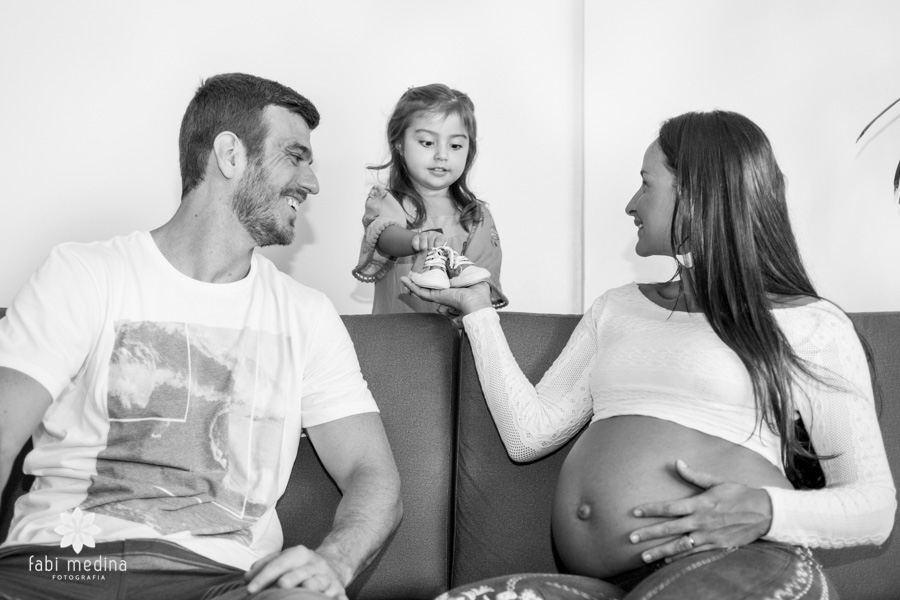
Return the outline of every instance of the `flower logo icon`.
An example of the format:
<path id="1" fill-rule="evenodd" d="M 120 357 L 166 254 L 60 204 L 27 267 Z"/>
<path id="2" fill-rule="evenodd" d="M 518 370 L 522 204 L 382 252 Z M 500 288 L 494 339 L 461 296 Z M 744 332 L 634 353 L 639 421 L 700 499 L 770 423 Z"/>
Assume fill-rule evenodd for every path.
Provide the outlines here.
<path id="1" fill-rule="evenodd" d="M 84 546 L 95 547 L 95 543 L 93 536 L 100 533 L 101 529 L 93 523 L 95 516 L 93 513 L 83 513 L 79 508 L 75 508 L 72 514 L 64 513 L 60 513 L 60 517 L 62 524 L 56 527 L 54 531 L 63 536 L 60 545 L 61 549 L 71 545 L 78 555 Z"/>

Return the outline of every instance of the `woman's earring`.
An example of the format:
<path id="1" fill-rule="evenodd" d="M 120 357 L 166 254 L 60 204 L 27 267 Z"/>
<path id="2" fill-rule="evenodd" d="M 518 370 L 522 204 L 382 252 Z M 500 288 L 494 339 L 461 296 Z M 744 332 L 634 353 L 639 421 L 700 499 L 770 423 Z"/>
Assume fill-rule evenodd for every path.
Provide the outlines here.
<path id="1" fill-rule="evenodd" d="M 675 259 L 678 264 L 684 268 L 691 269 L 693 265 L 692 253 L 689 251 L 683 254 L 676 254 Z"/>

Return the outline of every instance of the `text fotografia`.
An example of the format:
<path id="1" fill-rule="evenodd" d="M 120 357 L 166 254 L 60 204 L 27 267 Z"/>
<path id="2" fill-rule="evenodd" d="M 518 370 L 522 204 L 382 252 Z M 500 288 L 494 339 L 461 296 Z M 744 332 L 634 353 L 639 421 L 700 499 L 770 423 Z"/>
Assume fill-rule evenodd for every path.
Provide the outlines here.
<path id="1" fill-rule="evenodd" d="M 109 558 L 103 555 L 89 558 L 65 558 L 44 556 L 43 558 L 30 555 L 28 563 L 29 572 L 42 572 L 51 575 L 53 580 L 82 581 L 105 581 L 105 573 L 116 572 L 123 572 L 127 570 L 126 559 Z"/>

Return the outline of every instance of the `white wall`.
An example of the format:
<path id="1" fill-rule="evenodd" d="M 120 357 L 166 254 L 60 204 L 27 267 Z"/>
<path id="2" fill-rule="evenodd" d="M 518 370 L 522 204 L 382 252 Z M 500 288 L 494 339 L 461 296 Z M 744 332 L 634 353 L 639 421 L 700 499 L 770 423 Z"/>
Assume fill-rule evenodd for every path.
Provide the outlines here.
<path id="1" fill-rule="evenodd" d="M 385 158 L 384 127 L 395 101 L 410 86 L 441 81 L 468 93 L 477 107 L 480 153 L 471 182 L 476 193 L 492 205 L 505 256 L 502 280 L 514 311 L 569 312 L 580 309 L 580 264 L 581 152 L 582 3 L 578 0 L 455 0 L 451 3 L 419 0 L 272 0 L 249 3 L 237 0 L 122 2 L 116 0 L 44 1 L 32 3 L 5 1 L 0 4 L 0 123 L 0 177 L 4 183 L 0 221 L 0 306 L 5 306 L 54 244 L 64 241 L 88 241 L 160 225 L 173 213 L 179 200 L 177 137 L 182 113 L 202 78 L 220 72 L 243 71 L 278 80 L 315 101 L 324 118 L 312 138 L 321 193 L 303 205 L 297 239 L 290 247 L 263 251 L 294 277 L 329 294 L 342 313 L 368 313 L 371 309 L 372 286 L 357 283 L 349 273 L 358 258 L 362 210 L 370 179 L 365 167 Z M 566 243 L 537 245 L 543 236 Z"/>
<path id="2" fill-rule="evenodd" d="M 641 156 L 661 120 L 687 110 L 720 107 L 747 113 L 769 133 L 789 183 L 789 200 L 802 251 L 820 291 L 850 310 L 900 310 L 900 208 L 891 200 L 891 180 L 900 152 L 900 105 L 857 145 L 858 130 L 900 93 L 899 4 L 893 0 L 821 1 L 603 0 L 271 0 L 252 3 L 208 0 L 140 2 L 43 0 L 35 3 L 0 1 L 0 133 L 0 176 L 4 184 L 0 222 L 0 306 L 5 306 L 54 244 L 68 240 L 89 241 L 162 224 L 178 204 L 177 134 L 182 113 L 202 77 L 223 71 L 244 71 L 279 80 L 309 96 L 323 112 L 322 126 L 312 135 L 322 192 L 305 205 L 294 245 L 265 251 L 283 270 L 330 295 L 342 313 L 368 313 L 372 290 L 349 276 L 358 252 L 361 210 L 370 177 L 364 167 L 385 157 L 383 126 L 396 99 L 408 86 L 441 81 L 468 92 L 476 103 L 481 152 L 471 181 L 477 193 L 492 204 L 504 248 L 503 283 L 515 311 L 576 312 L 607 288 L 629 281 L 667 278 L 672 268 L 666 259 L 640 259 L 633 254 L 634 229 L 623 208 L 636 187 Z"/>
<path id="3" fill-rule="evenodd" d="M 900 95 L 900 3 L 892 0 L 842 2 L 814 0 L 725 2 L 717 0 L 644 0 L 614 3 L 585 0 L 585 302 L 589 303 L 607 288 L 632 280 L 642 281 L 667 279 L 675 268 L 671 259 L 640 259 L 633 254 L 636 231 L 623 209 L 638 186 L 641 158 L 662 120 L 689 110 L 719 108 L 742 112 L 766 130 L 788 182 L 788 202 L 803 256 L 820 293 L 851 311 L 900 310 L 900 208 L 892 198 L 892 179 L 900 154 L 900 105 L 879 122 L 858 145 L 853 142 L 868 121 Z"/>

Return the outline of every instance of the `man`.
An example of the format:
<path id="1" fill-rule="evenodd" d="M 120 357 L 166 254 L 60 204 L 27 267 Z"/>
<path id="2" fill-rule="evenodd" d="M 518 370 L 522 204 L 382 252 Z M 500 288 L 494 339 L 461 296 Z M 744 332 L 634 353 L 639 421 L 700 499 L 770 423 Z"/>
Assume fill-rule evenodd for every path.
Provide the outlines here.
<path id="1" fill-rule="evenodd" d="M 346 598 L 344 587 L 370 562 L 400 520 L 399 478 L 376 407 L 360 373 L 353 345 L 331 303 L 321 294 L 290 279 L 253 250 L 258 246 L 291 243 L 298 206 L 318 190 L 309 135 L 320 117 L 308 99 L 277 83 L 241 73 L 214 76 L 202 84 L 185 113 L 179 140 L 183 198 L 172 220 L 152 232 L 139 232 L 100 243 L 59 245 L 18 295 L 0 325 L 0 490 L 6 484 L 13 460 L 33 432 L 35 444 L 24 469 L 37 476 L 32 490 L 18 501 L 9 537 L 0 551 L 0 598 Z M 343 494 L 330 534 L 318 548 L 281 548 L 282 533 L 274 505 L 286 486 L 303 428 Z M 91 561 L 89 578 L 79 568 Z"/>

